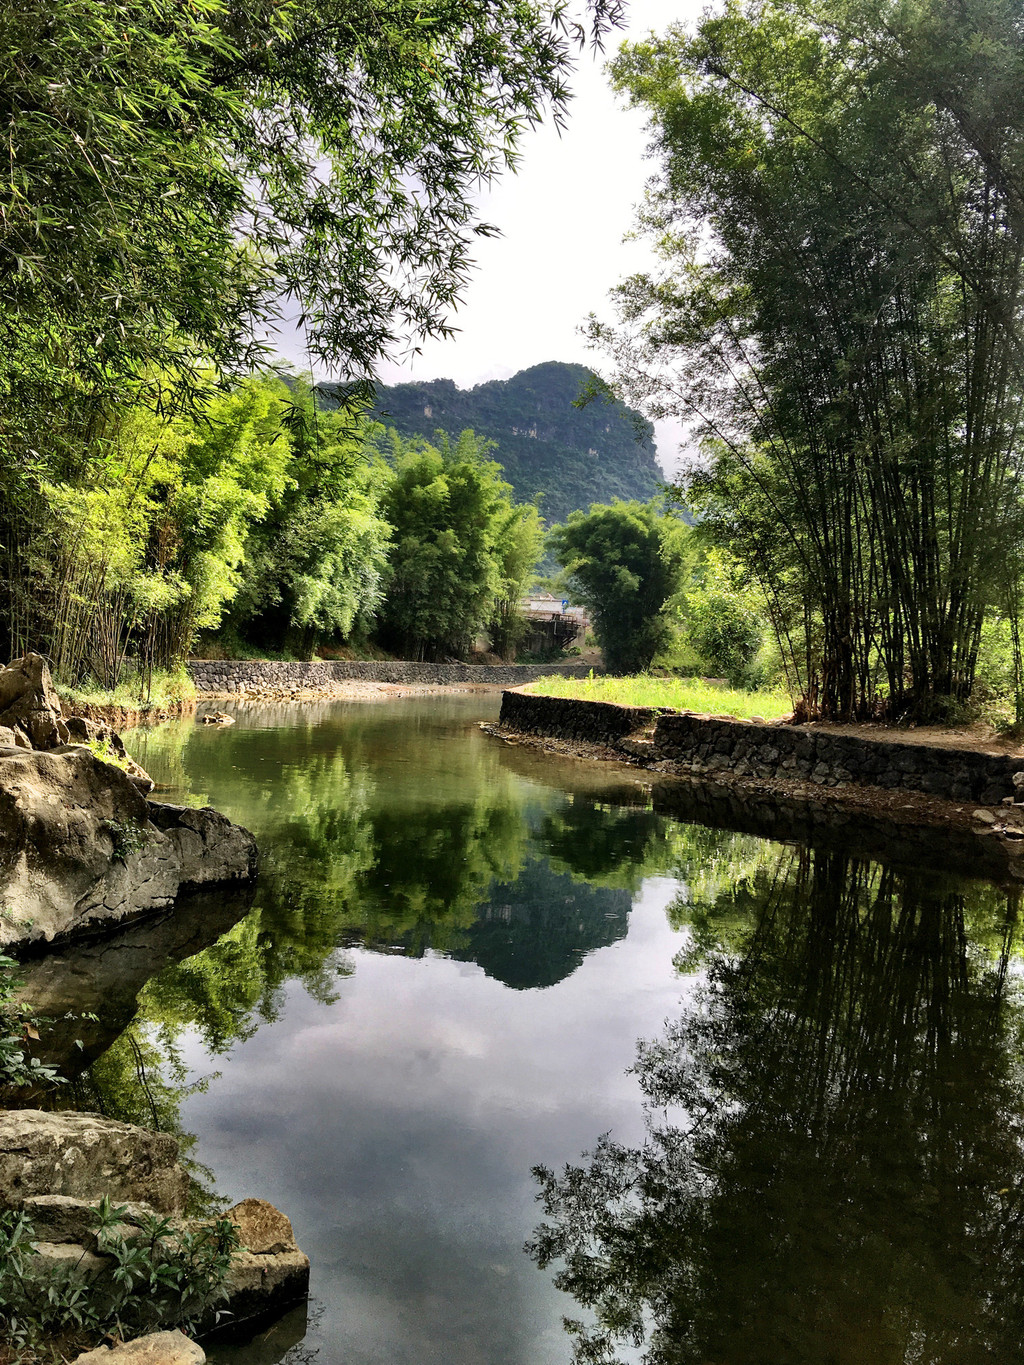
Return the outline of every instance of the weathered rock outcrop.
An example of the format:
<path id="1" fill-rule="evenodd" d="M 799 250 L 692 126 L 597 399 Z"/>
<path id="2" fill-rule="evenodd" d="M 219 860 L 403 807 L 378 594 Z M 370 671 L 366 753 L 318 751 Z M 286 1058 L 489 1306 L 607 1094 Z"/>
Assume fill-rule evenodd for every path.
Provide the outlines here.
<path id="1" fill-rule="evenodd" d="M 184 1212 L 189 1176 L 178 1163 L 178 1142 L 171 1136 L 93 1114 L 73 1112 L 50 1113 L 38 1110 L 0 1110 L 0 1205 L 32 1211 L 35 1200 L 59 1195 L 82 1206 L 91 1206 L 107 1194 L 115 1203 L 137 1203 L 165 1216 L 179 1216 Z M 65 1205 L 65 1221 L 71 1218 Z M 57 1241 L 75 1240 L 58 1236 Z"/>
<path id="2" fill-rule="evenodd" d="M 69 742 L 69 732 L 62 718 L 62 705 L 53 687 L 48 667 L 44 659 L 36 654 L 29 654 L 0 670 L 0 728 L 11 731 L 9 743 L 28 748 L 45 749 Z"/>
<path id="3" fill-rule="evenodd" d="M 80 746 L 61 746 L 48 752 L 0 747 L 0 946 L 55 940 L 90 932 L 170 905 L 181 890 L 247 880 L 256 874 L 256 845 L 251 835 L 214 811 L 186 809 L 146 802 L 128 775 Z"/>
<path id="4" fill-rule="evenodd" d="M 100 1254 L 93 1230 L 95 1210 L 104 1196 L 125 1207 L 124 1236 L 130 1237 L 133 1226 L 149 1215 L 171 1219 L 171 1228 L 194 1228 L 197 1221 L 184 1218 L 189 1178 L 178 1162 L 178 1142 L 171 1136 L 93 1114 L 24 1110 L 0 1112 L 0 1205 L 23 1211 L 34 1223 L 38 1253 L 53 1265 L 72 1264 L 91 1276 L 102 1277 L 113 1267 L 109 1257 Z M 289 1219 L 267 1202 L 248 1198 L 225 1215 L 236 1224 L 241 1247 L 233 1256 L 227 1284 L 227 1298 L 218 1306 L 230 1313 L 232 1326 L 282 1311 L 308 1294 L 309 1259 L 297 1248 Z"/>

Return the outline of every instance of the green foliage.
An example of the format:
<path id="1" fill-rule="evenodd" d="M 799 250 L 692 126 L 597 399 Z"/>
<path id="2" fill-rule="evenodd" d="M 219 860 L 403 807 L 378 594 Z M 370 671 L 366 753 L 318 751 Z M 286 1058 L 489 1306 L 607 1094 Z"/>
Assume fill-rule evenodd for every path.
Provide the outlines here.
<path id="1" fill-rule="evenodd" d="M 1020 36 L 1008 7 L 886 7 L 870 0 L 817 5 L 759 2 L 703 18 L 692 36 L 679 29 L 624 49 L 613 67 L 617 86 L 648 114 L 661 167 L 643 219 L 666 263 L 659 276 L 635 277 L 619 288 L 621 329 L 592 328 L 614 355 L 624 392 L 655 416 L 681 415 L 703 442 L 705 461 L 690 474 L 687 490 L 707 533 L 734 554 L 760 585 L 789 674 L 810 712 L 840 719 L 870 716 L 880 707 L 924 719 L 971 695 L 985 610 L 1011 602 L 1006 586 L 1020 565 L 1021 289 L 1020 149 L 1024 127 L 1018 98 L 992 104 L 978 82 L 987 69 L 1001 91 L 1021 64 Z"/>
<path id="2" fill-rule="evenodd" d="M 32 601 L 20 614 L 27 624 L 17 647 L 43 639 L 61 685 L 93 678 L 103 689 L 116 690 L 133 655 L 148 684 L 154 670 L 177 667 L 200 629 L 215 626 L 238 587 L 248 531 L 265 514 L 285 483 L 290 446 L 283 422 L 286 388 L 278 381 L 255 376 L 223 391 L 207 374 L 201 416 L 161 415 L 139 405 L 122 412 L 102 463 L 84 477 L 40 484 L 41 511 L 46 521 L 46 540 L 29 559 L 29 571 L 20 578 L 17 591 Z"/>
<path id="3" fill-rule="evenodd" d="M 512 508 L 510 486 L 502 480 L 500 466 L 487 458 L 490 444 L 466 430 L 454 446 L 443 437 L 440 448 L 394 436 L 395 473 L 384 495 L 383 509 L 394 531 L 385 598 L 380 611 L 381 638 L 410 658 L 466 654 L 476 635 L 492 617 L 495 601 L 517 595 L 527 571 L 524 566 L 539 541 L 536 510 Z"/>
<path id="4" fill-rule="evenodd" d="M 0 1319 L 8 1344 L 27 1349 L 42 1347 L 49 1338 L 59 1337 L 65 1344 L 85 1345 L 112 1331 L 124 1339 L 165 1328 L 192 1328 L 223 1300 L 233 1252 L 239 1245 L 236 1227 L 226 1219 L 195 1226 L 180 1225 L 157 1215 L 147 1215 L 126 1226 L 127 1209 L 104 1197 L 95 1213 L 97 1251 L 110 1259 L 108 1272 L 97 1279 L 75 1264 L 55 1266 L 43 1261 L 35 1250 L 31 1220 L 15 1210 L 0 1211 Z"/>
<path id="5" fill-rule="evenodd" d="M 365 381 L 400 339 L 449 334 L 447 318 L 470 271 L 472 239 L 491 230 L 478 216 L 479 186 L 515 163 L 520 137 L 550 109 L 560 118 L 573 51 L 587 34 L 557 0 L 440 0 L 433 4 L 275 0 L 123 0 L 98 6 L 86 0 L 0 0 L 0 111 L 8 168 L 0 199 L 0 650 L 5 657 L 42 648 L 77 680 L 91 622 L 65 621 L 105 601 L 111 614 L 100 682 L 109 687 L 122 613 L 177 610 L 165 657 L 178 657 L 193 630 L 215 622 L 231 594 L 245 522 L 266 490 L 229 478 L 222 488 L 193 482 L 193 458 L 231 455 L 193 437 L 163 494 L 174 508 L 167 538 L 154 547 L 158 577 L 134 555 L 141 470 L 122 467 L 123 415 L 141 409 L 161 418 L 208 412 L 210 372 L 234 381 L 263 362 L 266 336 L 287 298 L 298 308 L 311 359 Z M 591 0 L 594 40 L 620 19 L 621 0 Z"/>
<path id="6" fill-rule="evenodd" d="M 665 607 L 678 588 L 685 557 L 684 545 L 687 528 L 680 519 L 651 504 L 617 502 L 605 507 L 594 505 L 588 514 L 574 512 L 566 523 L 552 532 L 549 543 L 564 569 L 571 599 L 589 609 L 607 669 L 628 674 L 646 669 L 671 635 Z"/>
<path id="7" fill-rule="evenodd" d="M 579 408 L 576 401 L 592 376 L 584 366 L 549 362 L 519 372 L 507 380 L 490 381 L 462 391 L 450 379 L 405 384 L 377 389 L 373 413 L 403 436 L 431 439 L 440 428 L 452 439 L 467 428 L 496 443 L 496 452 L 517 503 L 537 502 L 549 522 L 564 520 L 570 512 L 618 498 L 647 500 L 658 491 L 663 479 L 655 458 L 653 428 L 640 414 L 606 395 Z"/>
<path id="8" fill-rule="evenodd" d="M 104 827 L 112 839 L 115 857 L 123 862 L 146 847 L 149 842 L 149 834 L 144 825 L 131 821 L 107 820 Z"/>
<path id="9" fill-rule="evenodd" d="M 0 953 L 0 1094 L 9 1089 L 57 1085 L 63 1082 L 56 1069 L 43 1063 L 31 1054 L 30 1041 L 39 1039 L 39 1027 L 48 1021 L 17 1000 L 18 990 L 24 984 L 18 973 L 18 962 Z"/>
<path id="10" fill-rule="evenodd" d="M 88 678 L 78 686 L 70 686 L 62 679 L 60 683 L 60 696 L 71 713 L 79 706 L 113 706 L 144 713 L 167 710 L 195 701 L 196 691 L 194 682 L 183 663 L 174 667 L 140 672 L 126 668 L 115 688 L 107 690 Z"/>
<path id="11" fill-rule="evenodd" d="M 382 596 L 390 529 L 379 508 L 386 470 L 373 442 L 375 433 L 346 412 L 318 413 L 309 386 L 298 382 L 282 417 L 292 445 L 285 479 L 275 493 L 267 515 L 251 529 L 244 548 L 246 561 L 241 587 L 229 613 L 228 628 L 265 649 L 292 646 L 307 656 L 320 638 L 346 638 L 355 630 L 369 627 Z"/>
<path id="12" fill-rule="evenodd" d="M 487 627 L 493 650 L 505 659 L 515 660 L 518 646 L 528 630 L 521 608 L 521 600 L 543 548 L 544 540 L 543 522 L 534 503 L 508 507 L 496 531 L 496 550 L 500 577 L 492 611 Z"/>
<path id="13" fill-rule="evenodd" d="M 696 576 L 697 581 L 684 593 L 683 608 L 688 639 L 714 675 L 726 677 L 735 687 L 751 680 L 752 665 L 764 641 L 759 614 L 749 592 L 737 587 L 735 570 L 721 551 L 710 550 Z"/>

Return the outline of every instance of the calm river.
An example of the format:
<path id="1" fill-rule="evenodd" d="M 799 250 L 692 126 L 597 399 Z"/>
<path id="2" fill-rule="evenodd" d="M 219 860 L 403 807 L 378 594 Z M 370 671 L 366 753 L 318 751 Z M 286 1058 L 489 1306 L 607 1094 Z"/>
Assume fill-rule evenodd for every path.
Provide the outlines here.
<path id="1" fill-rule="evenodd" d="M 174 723 L 130 736 L 130 746 L 173 801 L 212 805 L 253 830 L 262 848 L 262 877 L 251 909 L 208 903 L 170 937 L 150 937 L 133 970 L 139 1013 L 114 990 L 99 1003 L 92 1067 L 76 1083 L 77 1102 L 181 1133 L 204 1189 L 230 1200 L 262 1196 L 286 1211 L 312 1264 L 312 1303 L 248 1345 L 213 1348 L 210 1359 L 242 1365 L 568 1365 L 574 1350 L 563 1316 L 596 1333 L 595 1307 L 626 1334 L 606 1358 L 706 1365 L 964 1365 L 1018 1360 L 1024 1340 L 1024 1087 L 1016 898 L 996 885 L 683 823 L 654 814 L 642 772 L 549 757 L 481 734 L 498 698 L 456 695 L 378 703 L 238 707 L 233 728 Z M 545 1208 L 535 1167 L 549 1167 Z"/>

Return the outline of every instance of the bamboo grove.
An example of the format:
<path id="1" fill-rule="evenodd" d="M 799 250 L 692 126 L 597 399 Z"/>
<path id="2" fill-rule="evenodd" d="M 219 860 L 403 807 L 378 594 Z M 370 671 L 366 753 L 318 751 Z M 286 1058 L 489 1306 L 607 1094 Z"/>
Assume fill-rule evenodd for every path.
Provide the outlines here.
<path id="1" fill-rule="evenodd" d="M 1020 427 L 1024 377 L 1020 329 L 1022 250 L 1019 75 L 1023 54 L 1015 5 L 807 3 L 731 5 L 688 35 L 680 29 L 623 50 L 613 67 L 617 86 L 648 113 L 660 170 L 643 217 L 665 265 L 619 287 L 620 325 L 591 324 L 594 341 L 611 351 L 623 389 L 658 415 L 684 416 L 703 448 L 684 493 L 702 515 L 705 534 L 728 548 L 760 588 L 802 713 L 837 719 L 951 716 L 973 693 L 983 627 L 996 616 L 1009 629 L 1015 661 L 1018 719 L 1022 717 L 1020 637 L 1022 526 Z"/>

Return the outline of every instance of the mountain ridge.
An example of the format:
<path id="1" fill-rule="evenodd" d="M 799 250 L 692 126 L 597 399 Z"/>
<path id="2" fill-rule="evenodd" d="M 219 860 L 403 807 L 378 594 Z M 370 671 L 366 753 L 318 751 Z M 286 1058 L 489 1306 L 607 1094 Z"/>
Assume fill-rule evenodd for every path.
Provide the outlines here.
<path id="1" fill-rule="evenodd" d="M 377 401 L 369 414 L 406 437 L 418 436 L 432 441 L 440 429 L 454 440 L 467 428 L 497 443 L 492 457 L 503 466 L 518 503 L 540 498 L 540 510 L 550 524 L 564 520 L 571 511 L 618 498 L 648 500 L 666 482 L 656 461 L 653 426 L 640 414 L 611 397 L 597 396 L 581 407 L 572 406 L 594 374 L 582 365 L 551 361 L 524 369 L 506 380 L 491 380 L 463 390 L 448 378 L 377 387 Z"/>

